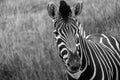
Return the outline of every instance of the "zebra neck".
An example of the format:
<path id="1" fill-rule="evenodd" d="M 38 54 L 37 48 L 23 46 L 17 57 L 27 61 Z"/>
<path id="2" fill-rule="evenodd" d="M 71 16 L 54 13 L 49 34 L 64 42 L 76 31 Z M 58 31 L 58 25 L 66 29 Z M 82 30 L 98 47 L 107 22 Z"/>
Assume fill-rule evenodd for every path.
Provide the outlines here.
<path id="1" fill-rule="evenodd" d="M 91 54 L 89 48 L 88 43 L 90 42 L 88 41 L 84 38 L 81 36 L 79 38 L 79 42 L 80 46 L 79 44 L 80 48 L 81 49 L 79 49 L 81 53 L 81 56 L 82 64 L 79 72 L 75 74 L 72 74 L 72 78 L 73 77 L 77 79 L 78 78 L 78 80 L 84 80 L 82 79 L 89 80 L 93 75 L 92 71 L 93 73 L 94 71 L 93 67 L 94 68 L 93 66 L 95 65 L 89 61 L 91 61 L 90 54 Z M 79 79 L 78 76 L 78 74 L 79 75 Z M 87 75 L 86 76 L 86 74 L 87 74 Z"/>
<path id="2" fill-rule="evenodd" d="M 87 41 L 84 37 L 83 39 L 83 36 L 81 36 L 79 37 L 80 41 L 79 44 L 80 42 L 80 49 L 81 55 L 80 53 L 82 62 L 81 71 L 85 71 L 88 65 L 89 66 L 90 65 L 90 61 L 88 55 L 89 51 L 87 47 L 89 47 L 87 45 Z"/>

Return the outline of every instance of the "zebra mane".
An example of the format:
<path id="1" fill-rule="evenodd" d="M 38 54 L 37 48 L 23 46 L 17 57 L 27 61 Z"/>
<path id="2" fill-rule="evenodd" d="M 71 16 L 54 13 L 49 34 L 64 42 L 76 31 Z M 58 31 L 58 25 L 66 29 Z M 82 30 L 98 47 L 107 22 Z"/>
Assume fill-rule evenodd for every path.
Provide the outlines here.
<path id="1" fill-rule="evenodd" d="M 67 19 L 69 17 L 72 12 L 70 6 L 63 0 L 60 1 L 59 11 L 60 15 L 63 19 Z"/>

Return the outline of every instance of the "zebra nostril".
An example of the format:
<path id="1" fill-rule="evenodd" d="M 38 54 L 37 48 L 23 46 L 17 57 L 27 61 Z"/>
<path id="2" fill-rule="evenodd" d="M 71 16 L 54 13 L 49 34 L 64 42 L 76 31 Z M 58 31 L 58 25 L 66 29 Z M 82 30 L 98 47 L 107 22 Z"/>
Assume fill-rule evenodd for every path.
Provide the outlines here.
<path id="1" fill-rule="evenodd" d="M 79 69 L 79 66 L 73 66 L 72 65 L 71 70 L 76 71 Z"/>
<path id="2" fill-rule="evenodd" d="M 70 67 L 71 66 L 70 63 L 68 63 L 66 64 Z"/>

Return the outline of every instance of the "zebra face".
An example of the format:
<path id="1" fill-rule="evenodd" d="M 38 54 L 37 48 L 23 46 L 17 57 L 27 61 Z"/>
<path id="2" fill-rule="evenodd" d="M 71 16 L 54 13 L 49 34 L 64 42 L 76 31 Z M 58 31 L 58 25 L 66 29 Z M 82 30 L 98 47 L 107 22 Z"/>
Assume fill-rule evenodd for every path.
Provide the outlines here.
<path id="1" fill-rule="evenodd" d="M 54 31 L 53 31 L 55 35 L 56 42 L 59 52 L 60 57 L 62 58 L 65 63 L 66 66 L 69 72 L 74 73 L 78 72 L 80 70 L 81 64 L 81 58 L 80 54 L 81 55 L 80 51 L 78 52 L 77 48 L 76 50 L 76 45 L 77 45 L 79 41 L 77 40 L 79 37 L 79 30 L 78 26 L 80 25 L 79 21 L 77 20 L 77 16 L 80 15 L 83 7 L 83 3 L 82 2 L 78 2 L 72 7 L 71 7 L 63 0 L 61 0 L 60 3 L 58 10 L 54 3 L 50 2 L 47 7 L 47 10 L 50 17 L 52 18 L 53 22 Z"/>
<path id="2" fill-rule="evenodd" d="M 81 63 L 81 59 L 78 52 L 76 51 L 73 53 L 72 51 L 68 50 L 68 59 L 66 61 L 66 66 L 69 72 L 74 73 L 78 72 L 79 71 L 82 64 Z"/>

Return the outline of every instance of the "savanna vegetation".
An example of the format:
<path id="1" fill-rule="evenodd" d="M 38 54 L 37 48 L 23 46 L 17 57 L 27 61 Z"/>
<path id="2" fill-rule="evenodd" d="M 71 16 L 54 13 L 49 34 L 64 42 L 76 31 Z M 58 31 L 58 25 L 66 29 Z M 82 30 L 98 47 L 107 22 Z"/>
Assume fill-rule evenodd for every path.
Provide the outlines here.
<path id="1" fill-rule="evenodd" d="M 47 3 L 51 1 L 51 0 L 4 0 L 0 0 L 0 80 L 63 80 L 64 78 L 65 68 L 60 58 L 59 57 L 55 43 L 55 41 L 54 36 L 52 32 L 53 28 L 51 19 L 48 15 L 46 9 Z M 83 2 L 84 6 L 81 15 L 77 18 L 81 21 L 82 25 L 86 31 L 87 34 L 94 33 L 101 33 L 101 32 L 105 33 L 110 34 L 120 39 L 120 1 L 118 0 L 83 0 Z M 67 1 L 71 6 L 75 4 L 75 0 L 67 0 Z M 57 6 L 60 0 L 52 0 L 54 2 L 55 2 Z"/>

